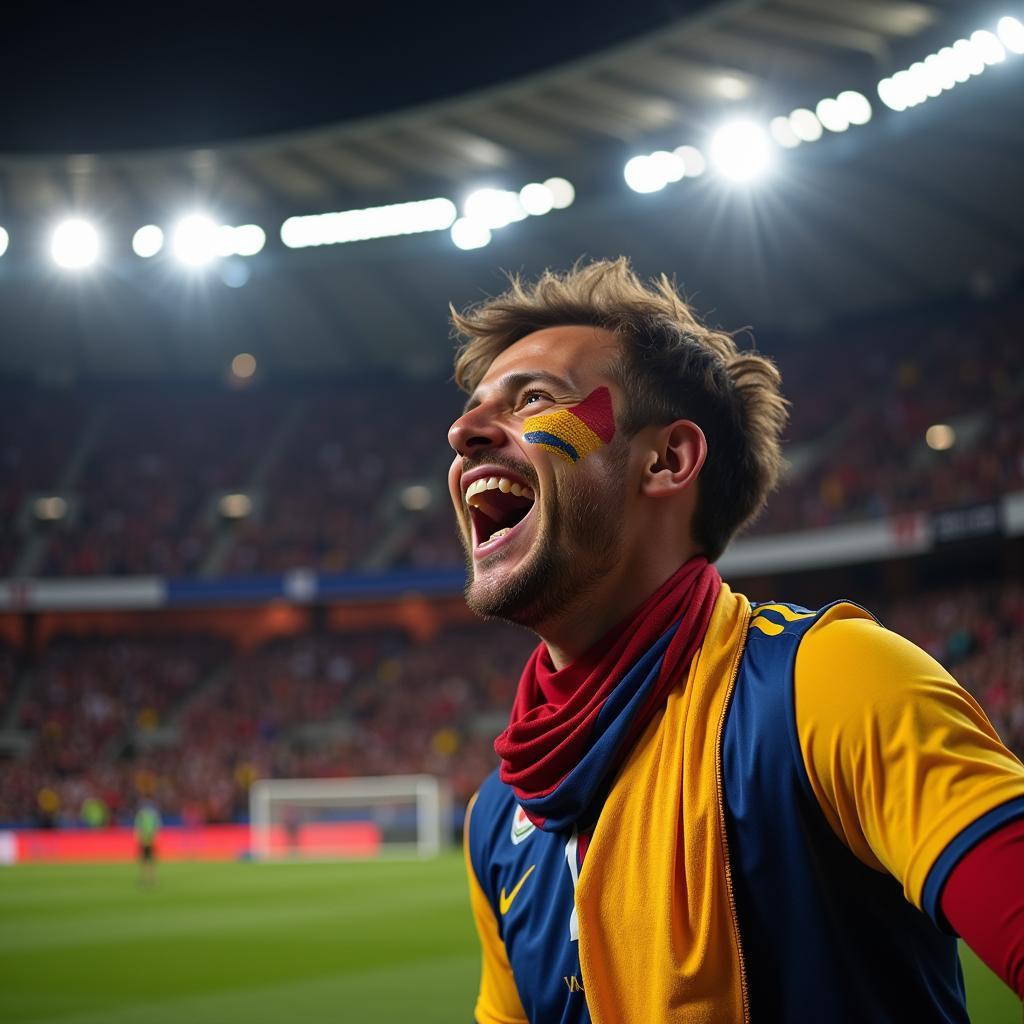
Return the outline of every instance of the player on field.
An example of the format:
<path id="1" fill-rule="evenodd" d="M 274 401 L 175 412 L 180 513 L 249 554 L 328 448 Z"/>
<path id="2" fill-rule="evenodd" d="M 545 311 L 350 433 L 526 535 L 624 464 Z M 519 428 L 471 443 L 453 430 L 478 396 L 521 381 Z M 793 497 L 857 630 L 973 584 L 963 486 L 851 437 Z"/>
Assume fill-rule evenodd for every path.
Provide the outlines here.
<path id="1" fill-rule="evenodd" d="M 134 825 L 140 868 L 140 883 L 151 885 L 155 883 L 156 841 L 162 825 L 162 820 L 156 804 L 151 800 L 144 800 L 135 814 Z"/>
<path id="2" fill-rule="evenodd" d="M 848 601 L 813 610 L 783 601 L 754 605 L 723 583 L 714 565 L 733 535 L 756 515 L 778 479 L 786 411 L 775 366 L 698 323 L 667 279 L 646 287 L 621 259 L 544 276 L 453 318 L 465 341 L 456 360 L 456 379 L 471 397 L 448 437 L 456 452 L 449 482 L 468 561 L 467 601 L 475 611 L 529 626 L 542 640 L 523 670 L 509 725 L 494 744 L 502 762 L 470 803 L 465 837 L 471 900 L 484 955 L 475 1019 L 483 1024 L 520 1022 L 887 1022 L 966 1021 L 958 933 L 1024 998 L 1024 766 L 1004 747 L 978 705 L 933 659 Z"/>

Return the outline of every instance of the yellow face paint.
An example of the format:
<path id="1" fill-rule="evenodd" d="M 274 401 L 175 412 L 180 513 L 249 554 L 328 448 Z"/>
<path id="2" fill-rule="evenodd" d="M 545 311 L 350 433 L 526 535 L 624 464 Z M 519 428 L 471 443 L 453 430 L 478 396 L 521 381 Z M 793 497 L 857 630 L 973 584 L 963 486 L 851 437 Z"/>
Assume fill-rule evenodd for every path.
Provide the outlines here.
<path id="1" fill-rule="evenodd" d="M 529 417 L 524 424 L 524 438 L 528 443 L 537 444 L 573 464 L 577 462 L 612 440 L 615 430 L 613 409 L 609 389 L 603 386 L 594 390 L 578 405 L 570 409 Z"/>

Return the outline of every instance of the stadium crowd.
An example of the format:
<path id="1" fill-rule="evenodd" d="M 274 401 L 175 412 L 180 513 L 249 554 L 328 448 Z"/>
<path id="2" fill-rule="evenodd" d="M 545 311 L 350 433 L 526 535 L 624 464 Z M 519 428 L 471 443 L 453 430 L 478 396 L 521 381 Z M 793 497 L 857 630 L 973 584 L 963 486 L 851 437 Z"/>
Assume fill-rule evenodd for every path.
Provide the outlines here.
<path id="1" fill-rule="evenodd" d="M 0 498 L 0 576 L 13 573 L 54 576 L 279 572 L 300 567 L 342 573 L 367 562 L 405 566 L 454 565 L 461 560 L 441 484 L 450 453 L 444 435 L 461 402 L 452 385 L 438 382 L 368 380 L 359 384 L 205 390 L 196 386 L 133 388 L 12 395 L 0 415 L 0 462 L 11 485 Z M 831 336 L 763 344 L 779 361 L 794 414 L 787 436 L 794 469 L 753 530 L 760 534 L 825 526 L 845 521 L 988 502 L 1024 486 L 1024 367 L 1017 332 L 1024 309 L 1024 295 L 1014 294 L 987 305 L 958 305 L 944 311 L 888 318 L 884 326 L 851 327 Z M 34 495 L 59 494 L 67 498 L 67 516 L 47 525 L 34 520 L 26 505 Z M 402 508 L 402 491 L 410 483 L 433 483 L 436 500 L 418 512 Z M 231 491 L 250 496 L 251 513 L 236 520 L 224 519 L 217 500 Z M 938 423 L 954 428 L 946 449 L 928 447 L 925 431 Z"/>
<path id="2" fill-rule="evenodd" d="M 313 631 L 274 640 L 248 653 L 229 652 L 222 642 L 207 637 L 56 640 L 32 669 L 31 686 L 17 717 L 30 742 L 29 752 L 0 764 L 0 823 L 66 824 L 80 823 L 87 800 L 99 801 L 113 818 L 124 820 L 142 796 L 156 798 L 167 817 L 195 823 L 233 820 L 246 815 L 249 784 L 259 777 L 332 777 L 427 772 L 448 778 L 457 801 L 464 801 L 495 763 L 491 742 L 505 722 L 519 671 L 533 642 L 529 633 L 499 624 L 448 626 L 431 639 L 417 642 L 398 630 L 346 633 Z M 1008 745 L 1024 754 L 1024 586 L 961 587 L 875 609 L 884 623 L 914 640 L 947 666 L 980 700 Z"/>

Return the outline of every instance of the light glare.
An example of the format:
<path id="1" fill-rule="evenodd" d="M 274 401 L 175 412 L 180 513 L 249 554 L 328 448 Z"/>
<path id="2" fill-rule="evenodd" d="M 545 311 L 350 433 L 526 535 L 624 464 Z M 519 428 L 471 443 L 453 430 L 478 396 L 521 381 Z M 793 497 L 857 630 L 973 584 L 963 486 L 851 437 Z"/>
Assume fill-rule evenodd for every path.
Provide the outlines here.
<path id="1" fill-rule="evenodd" d="M 431 199 L 371 208 L 288 218 L 282 225 L 280 233 L 283 244 L 290 248 L 336 244 L 447 229 L 451 227 L 457 216 L 455 204 L 447 198 Z"/>
<path id="2" fill-rule="evenodd" d="M 234 228 L 234 253 L 240 256 L 252 256 L 258 254 L 264 247 L 266 239 L 265 231 L 259 225 L 249 224 L 239 226 Z"/>
<path id="3" fill-rule="evenodd" d="M 237 354 L 232 360 L 231 365 L 231 371 L 234 376 L 242 381 L 250 378 L 255 374 L 257 366 L 256 358 L 252 354 L 245 352 Z"/>
<path id="4" fill-rule="evenodd" d="M 903 111 L 908 107 L 902 92 L 894 78 L 885 78 L 878 83 L 877 90 L 880 100 L 890 109 L 899 112 Z"/>
<path id="5" fill-rule="evenodd" d="M 820 101 L 817 105 L 815 111 L 816 116 L 824 128 L 836 133 L 845 132 L 849 127 L 849 121 L 844 112 L 842 107 L 836 99 L 827 98 Z"/>
<path id="6" fill-rule="evenodd" d="M 990 66 L 1004 61 L 1006 56 L 1005 49 L 997 36 L 988 30 L 977 30 L 970 37 L 970 42 L 985 65 Z"/>
<path id="7" fill-rule="evenodd" d="M 51 242 L 51 255 L 57 265 L 67 269 L 83 269 L 95 263 L 98 258 L 100 250 L 100 241 L 98 233 L 92 224 L 84 220 L 75 218 L 61 223 L 54 231 Z"/>
<path id="8" fill-rule="evenodd" d="M 966 73 L 968 77 L 981 74 L 985 68 L 985 64 L 976 47 L 968 39 L 960 39 L 954 43 L 952 49 L 958 60 L 958 69 L 962 73 Z"/>
<path id="9" fill-rule="evenodd" d="M 481 248 L 490 243 L 492 236 L 490 229 L 486 226 L 468 218 L 460 218 L 451 225 L 451 237 L 454 244 L 462 250 L 471 250 Z"/>
<path id="10" fill-rule="evenodd" d="M 1015 17 L 1009 16 L 1003 16 L 997 24 L 997 32 L 999 39 L 1005 48 L 1015 54 L 1024 54 L 1024 23 Z"/>
<path id="11" fill-rule="evenodd" d="M 821 123 L 813 112 L 805 108 L 798 108 L 789 115 L 790 126 L 795 136 L 803 142 L 815 142 L 822 137 L 823 131 Z"/>
<path id="12" fill-rule="evenodd" d="M 633 191 L 644 194 L 656 192 L 664 188 L 667 182 L 652 162 L 649 155 L 639 155 L 630 159 L 626 164 L 623 172 L 626 183 Z"/>
<path id="13" fill-rule="evenodd" d="M 925 439 L 928 446 L 932 449 L 938 451 L 944 451 L 950 449 L 955 444 L 956 438 L 955 430 L 947 424 L 935 424 L 927 428 Z"/>
<path id="14" fill-rule="evenodd" d="M 680 181 L 686 172 L 684 162 L 676 153 L 660 150 L 650 154 L 649 161 L 653 172 L 659 175 L 668 183 L 674 183 Z"/>
<path id="15" fill-rule="evenodd" d="M 493 188 L 483 188 L 475 191 L 468 196 L 463 205 L 463 211 L 466 218 L 492 229 L 499 229 L 513 222 L 524 219 L 527 214 L 521 203 L 517 193 Z"/>
<path id="16" fill-rule="evenodd" d="M 750 121 L 736 121 L 723 126 L 712 137 L 709 149 L 711 161 L 722 176 L 737 182 L 751 181 L 765 173 L 769 169 L 772 160 L 771 143 L 765 131 L 758 125 Z"/>
<path id="17" fill-rule="evenodd" d="M 866 124 L 871 120 L 872 112 L 870 101 L 860 92 L 853 90 L 845 90 L 838 95 L 837 101 L 850 124 L 860 126 Z"/>
<path id="18" fill-rule="evenodd" d="M 157 254 L 163 248 L 164 236 L 162 229 L 158 226 L 153 224 L 141 227 L 133 234 L 132 247 L 136 255 L 143 258 L 149 258 Z"/>
<path id="19" fill-rule="evenodd" d="M 575 189 L 571 182 L 564 178 L 555 176 L 545 180 L 544 184 L 552 193 L 555 209 L 565 209 L 572 205 L 575 199 Z"/>
<path id="20" fill-rule="evenodd" d="M 0 227 L 0 256 L 4 255 L 8 248 L 9 242 L 9 233 L 2 227 Z"/>
<path id="21" fill-rule="evenodd" d="M 199 267 L 210 263 L 217 255 L 221 254 L 223 234 L 219 225 L 211 218 L 205 214 L 195 213 L 183 217 L 176 226 L 172 234 L 171 248 L 176 258 L 188 266 Z"/>
<path id="22" fill-rule="evenodd" d="M 546 185 L 539 183 L 529 183 L 519 191 L 519 200 L 524 210 L 532 216 L 540 216 L 549 213 L 554 207 L 554 197 L 550 189 Z"/>
<path id="23" fill-rule="evenodd" d="M 769 131 L 776 143 L 784 148 L 791 149 L 800 145 L 801 141 L 793 131 L 789 118 L 782 116 L 777 116 L 769 123 Z"/>
<path id="24" fill-rule="evenodd" d="M 707 164 L 703 153 L 696 147 L 689 145 L 684 145 L 674 149 L 673 153 L 683 161 L 685 177 L 699 177 L 705 172 Z"/>

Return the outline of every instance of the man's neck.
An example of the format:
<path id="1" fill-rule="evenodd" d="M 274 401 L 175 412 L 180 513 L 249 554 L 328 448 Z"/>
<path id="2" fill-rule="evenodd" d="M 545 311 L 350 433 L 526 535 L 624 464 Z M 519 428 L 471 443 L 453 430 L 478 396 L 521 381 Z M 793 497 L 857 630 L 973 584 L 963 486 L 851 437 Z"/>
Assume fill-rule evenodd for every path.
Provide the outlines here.
<path id="1" fill-rule="evenodd" d="M 631 571 L 629 580 L 609 579 L 581 596 L 558 615 L 536 626 L 535 631 L 546 644 L 555 669 L 560 670 L 575 661 L 612 628 L 630 618 L 642 604 L 696 552 L 690 551 L 677 561 L 658 560 L 656 564 L 646 567 L 646 571 Z"/>

